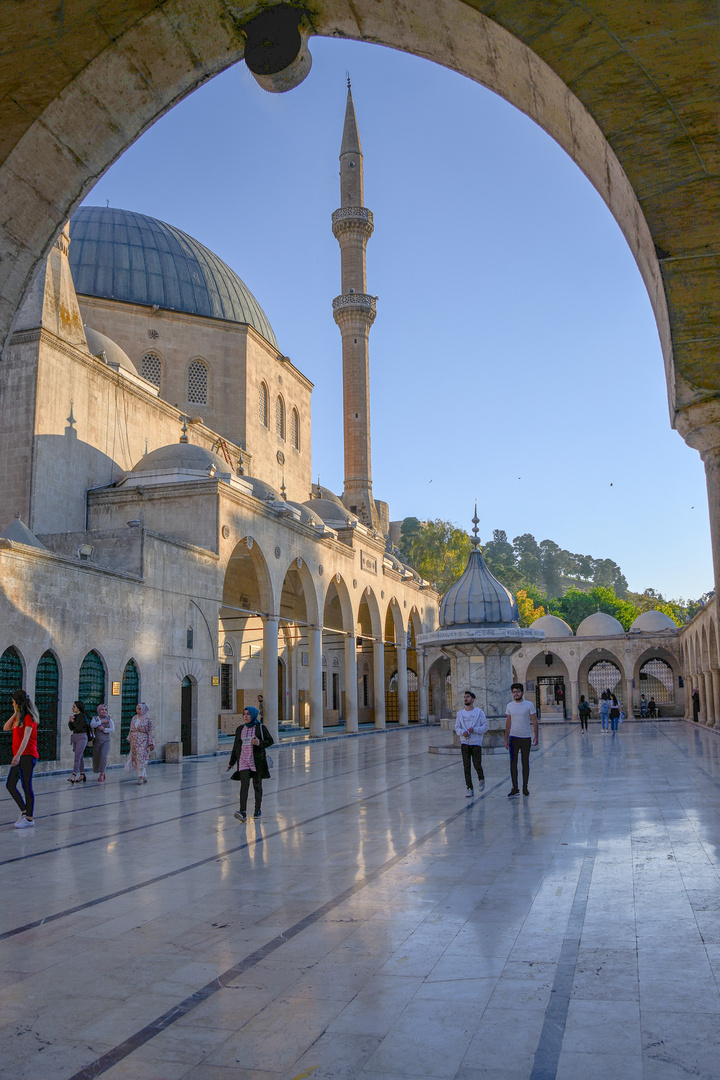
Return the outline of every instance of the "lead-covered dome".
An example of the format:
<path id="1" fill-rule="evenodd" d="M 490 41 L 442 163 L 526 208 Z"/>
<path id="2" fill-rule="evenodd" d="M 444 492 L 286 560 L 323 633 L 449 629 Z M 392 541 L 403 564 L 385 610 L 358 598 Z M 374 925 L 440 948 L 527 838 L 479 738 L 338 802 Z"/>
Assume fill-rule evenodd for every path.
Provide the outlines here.
<path id="1" fill-rule="evenodd" d="M 665 632 L 670 630 L 677 631 L 678 629 L 677 625 L 671 617 L 664 613 L 655 609 L 651 609 L 638 615 L 631 625 L 629 632 L 634 633 L 640 632 L 647 633 L 652 633 Z"/>
<path id="2" fill-rule="evenodd" d="M 453 627 L 463 628 L 481 625 L 490 626 L 519 625 L 519 616 L 517 604 L 511 592 L 491 574 L 479 550 L 476 546 L 469 556 L 467 567 L 461 578 L 447 591 L 440 604 L 439 623 L 441 629 Z"/>
<path id="3" fill-rule="evenodd" d="M 562 619 L 552 615 L 544 615 L 534 621 L 531 625 L 530 629 L 544 629 L 546 638 L 557 638 L 573 636 L 573 631 L 569 624 Z"/>
<path id="4" fill-rule="evenodd" d="M 231 468 L 225 460 L 214 452 L 191 443 L 178 442 L 160 447 L 143 456 L 135 465 L 129 475 L 137 475 L 145 473 L 168 472 L 175 472 L 227 479 L 232 475 Z"/>
<path id="5" fill-rule="evenodd" d="M 575 635 L 578 637 L 603 637 L 624 634 L 624 630 L 621 623 L 617 619 L 606 613 L 598 611 L 585 618 L 579 625 Z"/>
<path id="6" fill-rule="evenodd" d="M 237 274 L 209 249 L 179 229 L 153 218 L 135 212 L 112 208 L 82 206 L 71 218 L 69 260 L 77 294 L 100 297 L 220 319 L 250 325 L 277 349 L 276 339 L 266 315 L 253 295 Z"/>

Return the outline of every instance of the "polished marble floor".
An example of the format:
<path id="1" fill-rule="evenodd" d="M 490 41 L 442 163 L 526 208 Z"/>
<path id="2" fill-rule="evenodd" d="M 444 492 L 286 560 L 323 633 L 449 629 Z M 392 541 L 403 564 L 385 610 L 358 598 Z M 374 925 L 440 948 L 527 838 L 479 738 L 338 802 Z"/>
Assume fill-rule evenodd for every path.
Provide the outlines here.
<path id="1" fill-rule="evenodd" d="M 545 728 L 531 762 L 530 797 L 510 800 L 506 754 L 485 755 L 486 792 L 467 800 L 459 759 L 427 753 L 438 729 L 416 728 L 278 749 L 260 820 L 236 821 L 237 785 L 227 779 L 226 758 L 151 768 L 148 785 L 137 787 L 122 770 L 110 773 L 107 785 L 70 786 L 63 775 L 37 778 L 37 829 L 13 831 L 14 806 L 4 792 L 0 808 L 0 1069 L 15 1080 L 360 1080 L 681 1080 L 720 1076 L 720 854 L 720 737 L 679 721 L 625 724 L 615 738 L 566 724 Z"/>

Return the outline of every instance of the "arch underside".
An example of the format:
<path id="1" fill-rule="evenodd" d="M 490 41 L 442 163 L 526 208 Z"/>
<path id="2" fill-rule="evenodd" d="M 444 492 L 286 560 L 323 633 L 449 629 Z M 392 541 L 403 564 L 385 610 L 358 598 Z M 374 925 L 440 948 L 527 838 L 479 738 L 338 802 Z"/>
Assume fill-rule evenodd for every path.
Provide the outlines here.
<path id="1" fill-rule="evenodd" d="M 384 0 L 321 0 L 313 8 L 313 29 L 320 34 L 375 42 L 430 58 L 491 88 L 530 116 L 561 144 L 596 187 L 615 216 L 641 269 L 656 316 L 666 365 L 671 416 L 692 403 L 718 396 L 720 327 L 720 263 L 717 243 L 719 138 L 715 121 L 718 96 L 717 19 L 706 6 L 683 0 L 662 7 L 663 34 L 657 33 L 657 13 L 652 4 L 606 3 L 601 16 L 569 0 L 549 5 L 538 0 Z M 245 39 L 240 25 L 256 8 L 245 0 L 228 7 L 222 0 L 208 0 L 199 16 L 195 0 L 111 0 L 103 5 L 102 25 L 89 0 L 75 6 L 72 15 L 61 22 L 41 0 L 25 0 L 21 26 L 13 4 L 4 13 L 5 62 L 0 82 L 0 204 L 6 209 L 0 220 L 0 338 L 3 342 L 21 297 L 65 220 L 107 168 L 142 131 L 197 86 L 242 57 Z"/>

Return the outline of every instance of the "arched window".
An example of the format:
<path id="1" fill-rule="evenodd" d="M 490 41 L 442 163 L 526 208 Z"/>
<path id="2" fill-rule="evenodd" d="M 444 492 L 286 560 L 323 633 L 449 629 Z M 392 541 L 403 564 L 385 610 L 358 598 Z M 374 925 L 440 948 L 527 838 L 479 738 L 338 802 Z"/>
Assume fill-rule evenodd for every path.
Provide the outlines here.
<path id="1" fill-rule="evenodd" d="M 40 659 L 36 671 L 34 700 L 39 714 L 38 736 L 37 741 L 40 760 L 57 760 L 57 750 L 59 685 L 59 671 L 57 661 L 53 653 L 47 650 Z"/>
<path id="2" fill-rule="evenodd" d="M 299 443 L 300 441 L 300 432 L 299 417 L 297 409 L 293 408 L 291 415 L 291 444 L 296 450 L 300 449 Z"/>
<path id="3" fill-rule="evenodd" d="M 17 650 L 11 646 L 0 657 L 0 716 L 4 718 L 3 723 L 13 712 L 12 691 L 23 686 L 23 662 Z M 0 764 L 6 765 L 10 764 L 12 757 L 12 732 L 0 732 Z"/>
<path id="4" fill-rule="evenodd" d="M 674 689 L 674 679 L 672 669 L 666 661 L 657 657 L 648 660 L 641 666 L 639 676 L 639 685 L 640 693 L 644 693 L 648 701 L 652 696 L 657 704 L 674 704 L 675 700 Z"/>
<path id="5" fill-rule="evenodd" d="M 120 749 L 121 753 L 129 753 L 128 735 L 131 721 L 134 714 L 139 700 L 139 673 L 134 660 L 130 658 L 124 670 L 122 684 L 121 711 L 121 736 Z"/>
<path id="6" fill-rule="evenodd" d="M 263 426 L 268 427 L 268 392 L 266 384 L 264 382 L 260 384 L 259 393 L 259 416 L 260 422 Z"/>
<path id="7" fill-rule="evenodd" d="M 141 376 L 158 388 L 160 388 L 162 371 L 162 363 L 161 359 L 157 353 L 151 350 L 145 353 L 141 359 Z"/>
<path id="8" fill-rule="evenodd" d="M 285 409 L 282 397 L 279 395 L 276 401 L 276 432 L 278 437 L 284 440 L 285 438 Z"/>
<path id="9" fill-rule="evenodd" d="M 85 657 L 80 668 L 78 688 L 78 699 L 84 704 L 86 715 L 89 720 L 95 713 L 98 705 L 106 701 L 105 668 L 101 657 L 97 651 L 92 650 Z"/>
<path id="10" fill-rule="evenodd" d="M 591 665 L 588 674 L 588 681 L 591 695 L 594 690 L 594 700 L 598 701 L 604 692 L 608 691 L 620 700 L 622 699 L 622 677 L 619 669 L 613 662 L 602 660 Z"/>
<path id="11" fill-rule="evenodd" d="M 205 363 L 201 360 L 196 359 L 191 362 L 188 369 L 188 394 L 187 399 L 189 404 L 200 404 L 204 405 L 208 404 L 208 369 Z"/>

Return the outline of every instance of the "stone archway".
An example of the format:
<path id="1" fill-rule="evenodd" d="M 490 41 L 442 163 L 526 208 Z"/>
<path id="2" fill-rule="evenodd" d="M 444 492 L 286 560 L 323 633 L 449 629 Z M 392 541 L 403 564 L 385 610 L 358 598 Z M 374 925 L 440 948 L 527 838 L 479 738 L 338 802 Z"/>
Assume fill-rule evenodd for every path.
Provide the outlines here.
<path id="1" fill-rule="evenodd" d="M 707 54 L 712 40 L 690 0 L 679 0 L 663 13 L 663 34 L 638 34 L 634 10 L 619 4 L 603 11 L 602 18 L 562 0 L 550 10 L 538 0 L 509 0 L 492 6 L 492 19 L 464 0 L 359 0 L 350 7 L 342 0 L 319 0 L 313 8 L 311 31 L 324 35 L 367 40 L 425 57 L 462 73 L 493 90 L 526 113 L 560 143 L 602 195 L 617 220 L 640 267 L 655 311 L 667 367 L 672 412 L 716 391 L 715 338 L 706 332 L 707 311 L 717 311 L 720 270 L 706 258 L 708 225 L 714 214 L 716 177 L 709 160 L 718 142 L 714 121 L 717 92 Z M 14 92 L 5 96 L 0 113 L 6 140 L 0 151 L 0 192 L 6 211 L 0 230 L 0 342 L 22 297 L 62 225 L 98 177 L 149 125 L 197 86 L 243 57 L 246 25 L 257 9 L 249 0 L 237 0 L 230 19 L 222 0 L 207 0 L 200 20 L 194 0 L 153 4 L 108 2 L 103 26 L 78 11 L 70 38 L 39 0 L 27 0 L 23 28 L 16 26 L 7 66 Z M 692 101 L 692 132 L 683 119 Z M 681 328 L 673 357 L 671 330 Z M 60 47 L 66 62 L 57 63 Z"/>

